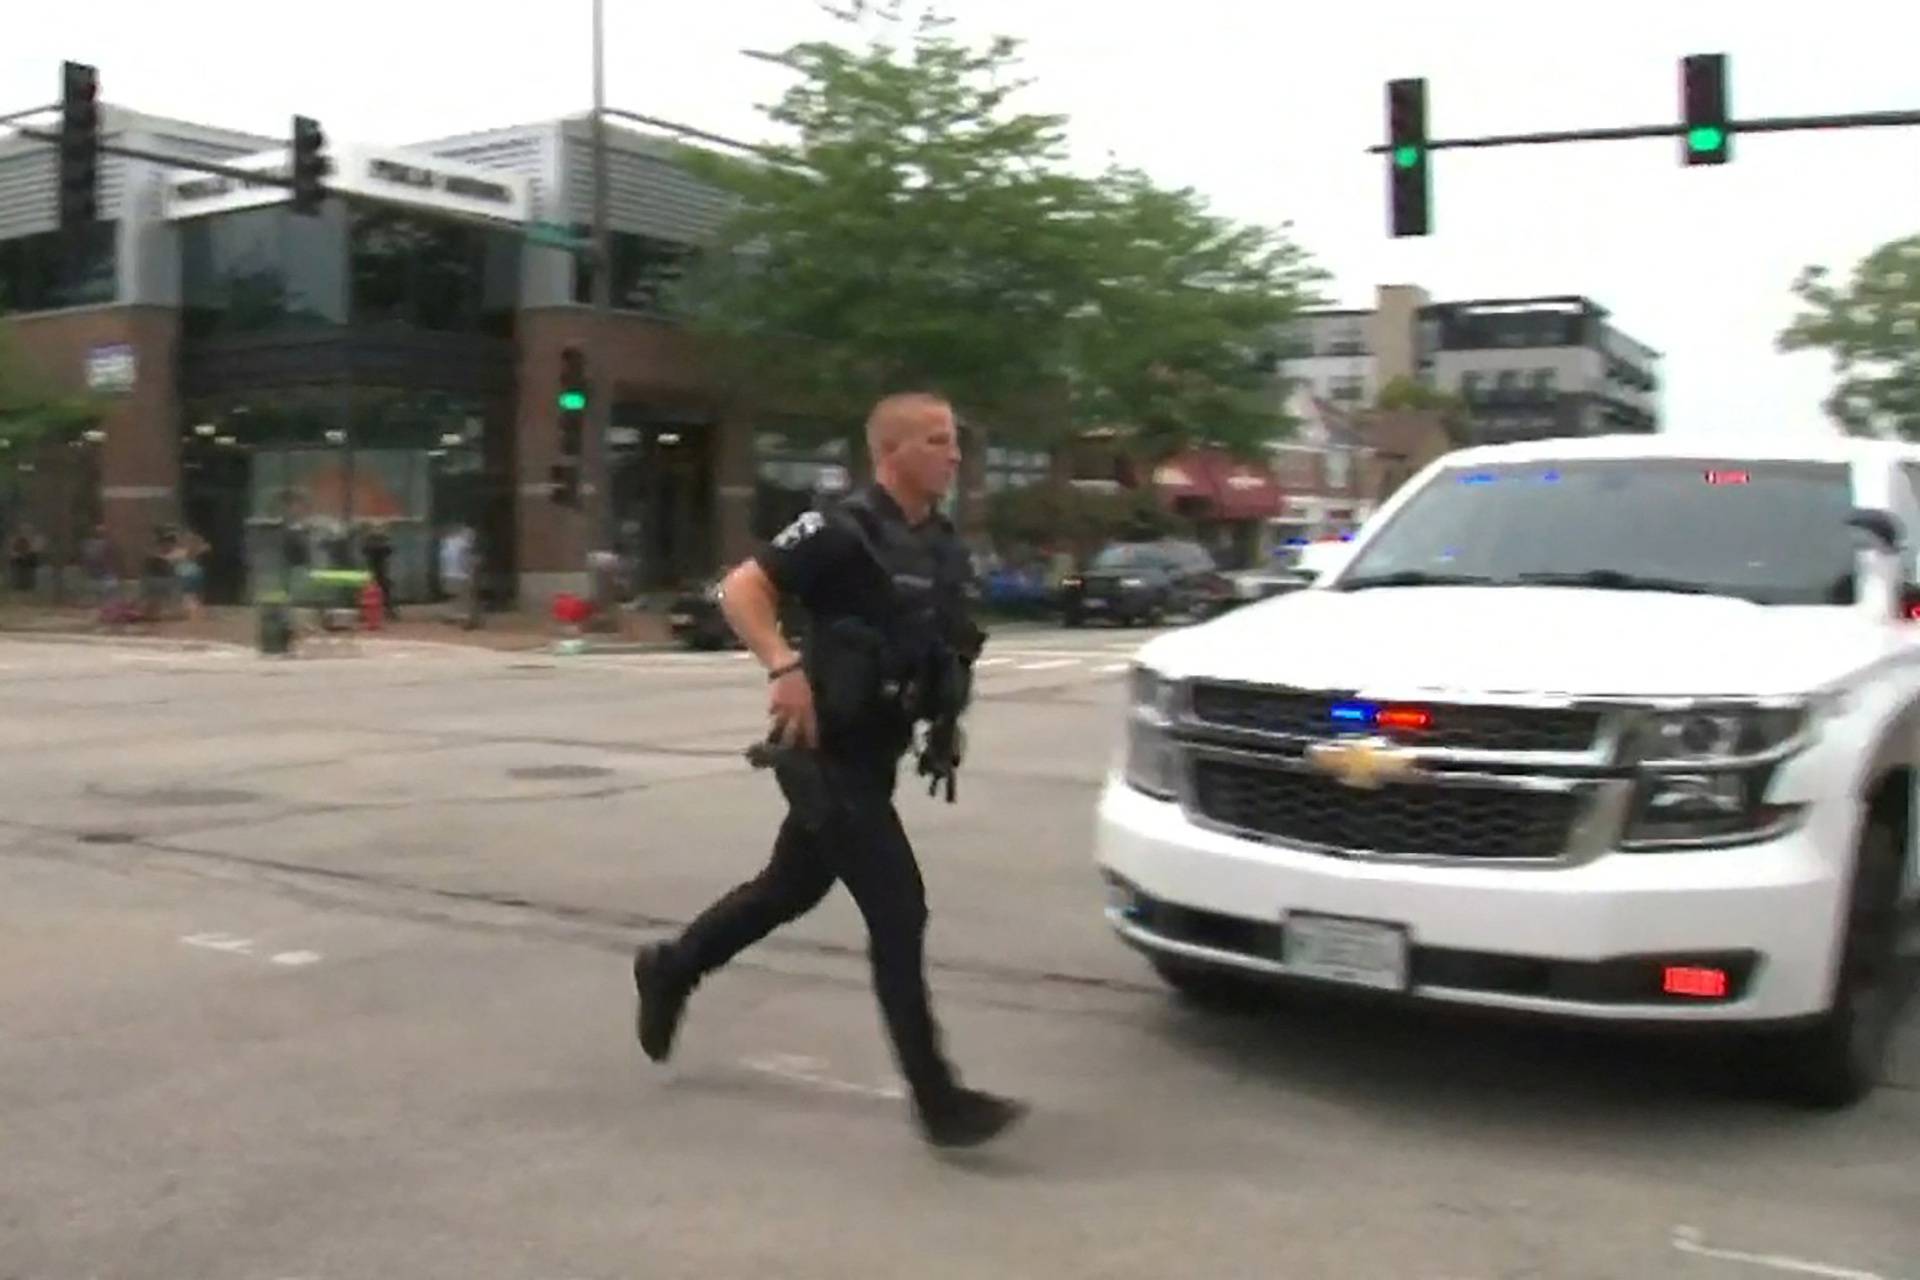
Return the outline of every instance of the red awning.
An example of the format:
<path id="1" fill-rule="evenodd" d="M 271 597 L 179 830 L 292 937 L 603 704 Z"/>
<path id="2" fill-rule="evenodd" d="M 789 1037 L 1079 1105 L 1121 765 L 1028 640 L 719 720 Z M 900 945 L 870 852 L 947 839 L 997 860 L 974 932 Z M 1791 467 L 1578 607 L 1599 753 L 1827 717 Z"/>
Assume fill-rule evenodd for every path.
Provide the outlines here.
<path id="1" fill-rule="evenodd" d="M 1207 518 L 1232 521 L 1261 520 L 1277 517 L 1282 509 L 1282 493 L 1278 482 L 1264 463 L 1239 461 L 1217 449 L 1191 450 L 1166 461 L 1153 472 L 1154 487 L 1170 506 L 1182 499 L 1203 501 Z"/>

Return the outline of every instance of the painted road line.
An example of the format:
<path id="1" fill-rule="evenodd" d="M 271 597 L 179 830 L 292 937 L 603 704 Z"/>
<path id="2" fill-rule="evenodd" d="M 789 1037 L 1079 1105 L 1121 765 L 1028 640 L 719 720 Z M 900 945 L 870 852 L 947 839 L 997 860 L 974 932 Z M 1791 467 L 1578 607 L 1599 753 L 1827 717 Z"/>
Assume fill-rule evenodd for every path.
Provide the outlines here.
<path id="1" fill-rule="evenodd" d="M 829 1092 L 897 1101 L 905 1097 L 905 1090 L 896 1086 L 876 1086 L 841 1080 L 825 1073 L 825 1061 L 800 1055 L 772 1054 L 742 1060 L 741 1065 L 752 1071 Z"/>
<path id="2" fill-rule="evenodd" d="M 1019 664 L 1016 669 L 1023 672 L 1033 672 L 1049 670 L 1070 666 L 1078 665 L 1081 659 L 1075 658 L 1028 662 Z"/>
<path id="3" fill-rule="evenodd" d="M 1781 1255 L 1763 1254 L 1707 1246 L 1702 1231 L 1685 1225 L 1674 1227 L 1671 1240 L 1674 1250 L 1685 1254 L 1782 1273 L 1820 1277 L 1826 1280 L 1893 1280 L 1889 1276 L 1876 1272 L 1871 1272 Z"/>

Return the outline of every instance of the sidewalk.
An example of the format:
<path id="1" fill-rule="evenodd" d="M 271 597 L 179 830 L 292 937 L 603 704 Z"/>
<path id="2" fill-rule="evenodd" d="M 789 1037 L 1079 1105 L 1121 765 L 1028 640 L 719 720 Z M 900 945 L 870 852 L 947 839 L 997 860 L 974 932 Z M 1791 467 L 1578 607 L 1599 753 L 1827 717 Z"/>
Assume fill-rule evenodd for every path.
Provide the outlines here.
<path id="1" fill-rule="evenodd" d="M 210 608 L 199 622 L 174 619 L 111 630 L 102 626 L 91 609 L 20 604 L 10 601 L 0 605 L 0 638 L 15 635 L 56 636 L 116 636 L 254 647 L 256 638 L 254 610 L 245 606 Z M 416 643 L 445 643 L 509 652 L 547 650 L 563 633 L 550 617 L 524 612 L 488 613 L 480 629 L 469 631 L 439 620 L 442 606 L 418 605 L 402 609 L 402 618 L 366 635 Z M 660 612 L 622 611 L 620 631 L 586 635 L 589 644 L 669 645 L 673 642 L 664 617 Z"/>

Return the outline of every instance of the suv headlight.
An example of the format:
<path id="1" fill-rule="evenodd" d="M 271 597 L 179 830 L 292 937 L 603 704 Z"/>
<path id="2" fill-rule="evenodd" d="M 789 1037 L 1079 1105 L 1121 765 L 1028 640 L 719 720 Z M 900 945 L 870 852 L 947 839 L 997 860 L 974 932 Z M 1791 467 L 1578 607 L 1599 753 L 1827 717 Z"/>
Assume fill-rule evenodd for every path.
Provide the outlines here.
<path id="1" fill-rule="evenodd" d="M 1774 757 L 1788 750 L 1809 727 L 1809 708 L 1799 705 L 1775 707 L 1706 705 L 1651 714 L 1639 727 L 1632 751 L 1637 764 L 1658 768 L 1684 767 L 1701 762 L 1735 762 L 1755 757 Z"/>
<path id="2" fill-rule="evenodd" d="M 1805 706 L 1705 705 L 1651 714 L 1635 727 L 1628 756 L 1640 773 L 1623 847 L 1642 850 L 1751 843 L 1774 838 L 1800 821 L 1802 806 L 1767 804 L 1765 794 L 1779 763 L 1807 743 L 1811 729 L 1811 711 Z"/>
<path id="3" fill-rule="evenodd" d="M 1129 785 L 1155 798 L 1170 799 L 1177 793 L 1180 765 L 1180 751 L 1172 736 L 1171 726 L 1179 711 L 1184 686 L 1144 666 L 1134 666 L 1129 679 L 1129 705 L 1127 713 L 1124 776 Z"/>

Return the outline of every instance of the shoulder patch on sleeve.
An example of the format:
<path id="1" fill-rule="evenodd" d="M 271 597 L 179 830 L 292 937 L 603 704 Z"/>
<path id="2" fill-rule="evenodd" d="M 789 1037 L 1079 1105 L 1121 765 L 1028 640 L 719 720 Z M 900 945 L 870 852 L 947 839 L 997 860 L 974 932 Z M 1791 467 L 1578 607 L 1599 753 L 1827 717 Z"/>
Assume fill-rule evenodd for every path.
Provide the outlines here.
<path id="1" fill-rule="evenodd" d="M 802 514 L 772 539 L 772 544 L 782 550 L 789 550 L 824 527 L 825 519 L 821 513 L 810 510 Z"/>

